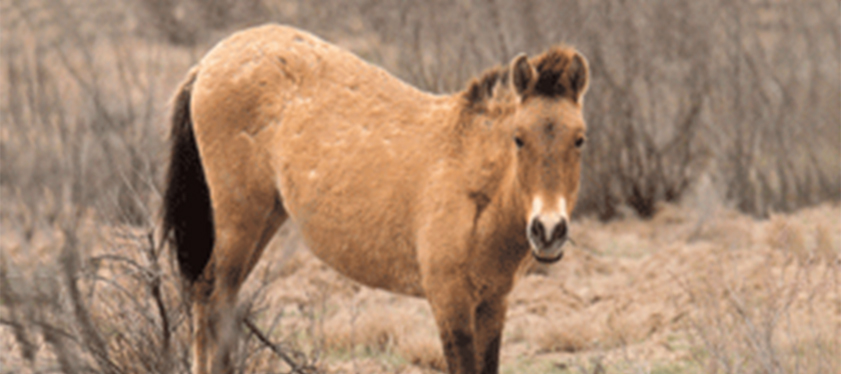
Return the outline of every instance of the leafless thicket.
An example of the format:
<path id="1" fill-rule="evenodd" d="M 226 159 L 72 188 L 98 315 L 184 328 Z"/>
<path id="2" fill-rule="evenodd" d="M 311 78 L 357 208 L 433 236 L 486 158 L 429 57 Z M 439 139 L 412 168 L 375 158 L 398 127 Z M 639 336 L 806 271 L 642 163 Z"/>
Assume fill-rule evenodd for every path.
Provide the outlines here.
<path id="1" fill-rule="evenodd" d="M 137 223 L 154 195 L 162 161 L 162 125 L 166 99 L 179 74 L 229 29 L 271 20 L 301 26 L 349 47 L 421 88 L 437 92 L 453 92 L 484 68 L 506 62 L 519 52 L 536 53 L 553 43 L 566 42 L 579 47 L 590 60 L 594 76 L 586 114 L 591 129 L 579 212 L 612 218 L 623 203 L 645 217 L 653 215 L 658 201 L 677 201 L 694 187 L 699 177 L 709 175 L 716 194 L 745 212 L 761 216 L 840 197 L 841 93 L 839 71 L 841 51 L 837 1 L 695 2 L 647 1 L 549 1 L 385 2 L 362 0 L 348 2 L 200 1 L 138 1 L 119 6 L 95 0 L 85 2 L 4 0 L 3 34 L 4 66 L 2 177 L 4 195 L 41 201 L 45 194 L 118 214 L 124 221 Z M 193 47 L 169 48 L 167 43 Z"/>
<path id="2" fill-rule="evenodd" d="M 93 245 L 77 227 L 89 219 L 102 225 L 127 224 L 153 231 L 159 197 L 158 189 L 164 157 L 168 97 L 187 69 L 217 40 L 236 28 L 271 21 L 299 26 L 344 46 L 417 86 L 435 92 L 456 92 L 473 76 L 493 65 L 506 63 L 519 52 L 537 53 L 554 43 L 565 42 L 578 47 L 591 61 L 592 81 L 585 112 L 590 129 L 578 213 L 611 219 L 626 205 L 644 218 L 654 215 L 660 202 L 678 201 L 689 194 L 711 195 L 756 217 L 841 198 L 841 32 L 838 1 L 815 0 L 607 1 L 489 0 L 407 2 L 403 1 L 145 0 L 118 2 L 99 0 L 0 0 L 2 72 L 0 79 L 0 235 L 19 244 L 0 255 L 3 323 L 17 334 L 24 359 L 34 355 L 35 340 L 47 343 L 63 371 L 147 372 L 186 367 L 183 340 L 166 334 L 186 334 L 183 318 L 171 277 L 156 269 L 157 253 L 145 236 L 132 237 L 130 246 L 113 246 L 111 259 L 85 249 Z M 15 253 L 36 252 L 33 240 L 41 230 L 60 236 L 61 261 L 39 265 L 39 273 L 28 278 L 15 273 Z M 108 302 L 123 302 L 132 307 L 97 315 L 96 295 L 73 286 L 82 281 L 91 293 L 103 281 L 117 289 Z M 120 287 L 147 292 L 139 301 L 118 293 Z M 114 343 L 101 341 L 103 330 L 120 338 Z M 168 356 L 152 357 L 169 346 L 175 347 Z M 108 275 L 97 272 L 111 262 Z M 37 337 L 27 329 L 39 325 Z"/>
<path id="3" fill-rule="evenodd" d="M 336 7 L 300 3 L 293 15 L 279 18 L 341 41 L 349 35 L 373 35 L 374 45 L 358 48 L 360 53 L 420 87 L 437 92 L 458 91 L 468 79 L 489 66 L 507 62 L 519 52 L 537 53 L 552 43 L 565 42 L 577 46 L 590 60 L 594 75 L 585 113 L 591 128 L 579 213 L 594 213 L 604 219 L 615 217 L 619 205 L 628 205 L 642 217 L 652 216 L 659 201 L 677 202 L 688 192 L 711 194 L 745 212 L 759 216 L 841 198 L 841 158 L 840 69 L 841 44 L 838 23 L 839 4 L 822 1 L 741 1 L 723 0 L 703 2 L 641 1 L 489 1 L 402 3 L 363 1 Z M 693 191 L 696 181 L 704 175 L 713 180 L 714 191 Z"/>

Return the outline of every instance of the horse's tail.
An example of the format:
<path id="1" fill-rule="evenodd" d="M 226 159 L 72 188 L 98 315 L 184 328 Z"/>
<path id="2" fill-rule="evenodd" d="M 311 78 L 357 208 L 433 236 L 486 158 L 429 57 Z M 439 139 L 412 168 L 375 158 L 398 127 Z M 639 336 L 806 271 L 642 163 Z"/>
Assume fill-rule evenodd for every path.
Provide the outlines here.
<path id="1" fill-rule="evenodd" d="M 169 242 L 176 255 L 179 268 L 182 276 L 191 283 L 197 280 L 203 271 L 209 260 L 213 249 L 215 237 L 211 199 L 195 137 L 190 113 L 191 91 L 197 75 L 197 69 L 193 69 L 179 88 L 173 103 L 173 110 L 171 120 L 171 152 L 163 202 L 163 218 L 162 237 L 165 242 Z"/>

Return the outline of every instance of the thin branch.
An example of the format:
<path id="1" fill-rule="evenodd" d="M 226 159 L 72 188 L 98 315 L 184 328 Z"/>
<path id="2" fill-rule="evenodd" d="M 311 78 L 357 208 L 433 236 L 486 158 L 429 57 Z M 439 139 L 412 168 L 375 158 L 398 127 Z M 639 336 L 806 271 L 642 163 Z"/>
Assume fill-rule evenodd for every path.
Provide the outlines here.
<path id="1" fill-rule="evenodd" d="M 300 364 L 288 354 L 284 350 L 282 347 L 274 343 L 252 322 L 250 318 L 246 317 L 243 321 L 246 326 L 258 339 L 262 343 L 291 367 L 291 371 L 288 373 L 309 374 L 319 373 L 318 372 L 317 368 L 307 363 Z M 296 351 L 294 355 L 300 355 Z"/>

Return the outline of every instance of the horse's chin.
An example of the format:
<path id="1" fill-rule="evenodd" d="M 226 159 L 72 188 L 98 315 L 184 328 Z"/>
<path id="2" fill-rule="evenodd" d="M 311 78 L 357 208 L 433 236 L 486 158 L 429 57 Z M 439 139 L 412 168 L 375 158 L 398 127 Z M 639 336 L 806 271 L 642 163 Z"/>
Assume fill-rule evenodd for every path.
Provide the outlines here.
<path id="1" fill-rule="evenodd" d="M 555 263 L 559 261 L 563 258 L 564 254 L 564 250 L 560 250 L 556 255 L 544 256 L 539 255 L 536 251 L 533 250 L 532 253 L 533 256 L 538 262 L 546 264 L 550 264 Z"/>

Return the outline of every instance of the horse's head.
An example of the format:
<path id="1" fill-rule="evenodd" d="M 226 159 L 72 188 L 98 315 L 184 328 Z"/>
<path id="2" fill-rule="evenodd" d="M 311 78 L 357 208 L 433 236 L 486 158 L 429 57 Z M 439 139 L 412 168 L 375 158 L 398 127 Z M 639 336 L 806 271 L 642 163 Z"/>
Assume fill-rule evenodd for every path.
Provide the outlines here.
<path id="1" fill-rule="evenodd" d="M 563 246 L 569 236 L 569 218 L 577 199 L 579 185 L 582 148 L 585 142 L 586 127 L 582 114 L 582 99 L 587 87 L 588 75 L 587 63 L 580 54 L 569 50 L 553 50 L 535 60 L 533 65 L 525 56 L 517 57 L 511 65 L 511 83 L 521 99 L 513 118 L 512 142 L 516 153 L 517 176 L 526 208 L 527 227 L 526 234 L 536 259 L 542 262 L 555 262 L 563 256 Z"/>
<path id="2" fill-rule="evenodd" d="M 531 60 L 524 55 L 517 56 L 507 68 L 493 71 L 474 83 L 472 89 L 473 101 L 482 103 L 484 110 L 501 112 L 499 124 L 513 160 L 513 171 L 516 176 L 510 192 L 521 209 L 517 214 L 522 214 L 526 221 L 526 236 L 536 259 L 542 262 L 556 262 L 563 256 L 563 247 L 569 236 L 569 218 L 576 202 L 579 185 L 582 151 L 586 138 L 586 128 L 582 113 L 582 100 L 588 84 L 588 66 L 586 60 L 573 49 L 555 48 Z"/>

